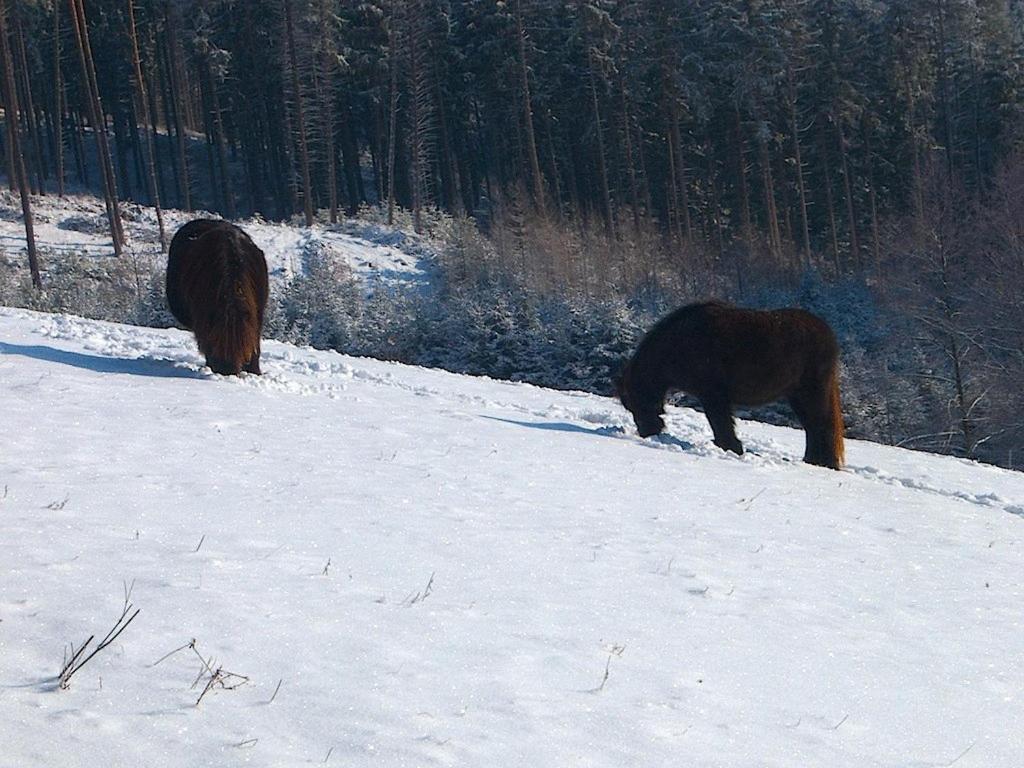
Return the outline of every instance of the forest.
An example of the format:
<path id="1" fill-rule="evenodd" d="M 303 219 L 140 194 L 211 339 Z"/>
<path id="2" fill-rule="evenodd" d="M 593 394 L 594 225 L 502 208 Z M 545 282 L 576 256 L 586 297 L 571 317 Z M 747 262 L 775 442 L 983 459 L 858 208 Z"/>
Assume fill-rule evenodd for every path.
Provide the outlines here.
<path id="1" fill-rule="evenodd" d="M 716 296 L 755 306 L 800 303 L 828 317 L 843 342 L 850 434 L 1022 468 L 1024 458 L 1024 0 L 10 0 L 0 0 L 4 170 L 31 227 L 31 195 L 86 189 L 104 195 L 115 250 L 122 247 L 120 200 L 309 224 L 368 215 L 424 233 L 446 231 L 445 295 L 431 307 L 407 299 L 337 310 L 337 295 L 361 301 L 326 273 L 320 286 L 300 285 L 306 311 L 340 311 L 350 328 L 326 343 L 343 349 L 556 385 L 606 391 L 616 357 L 658 313 L 689 299 Z M 599 372 L 583 363 L 587 346 L 608 350 Z M 35 289 L 46 291 L 30 236 L 29 257 Z M 293 307 L 278 314 L 277 331 L 294 335 Z M 463 353 L 450 350 L 453 332 L 468 340 Z"/>

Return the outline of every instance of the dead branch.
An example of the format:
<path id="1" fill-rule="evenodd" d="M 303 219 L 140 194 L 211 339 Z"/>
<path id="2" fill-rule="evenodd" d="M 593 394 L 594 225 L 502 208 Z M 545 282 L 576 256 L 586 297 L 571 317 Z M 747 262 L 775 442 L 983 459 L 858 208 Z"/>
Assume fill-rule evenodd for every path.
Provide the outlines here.
<path id="1" fill-rule="evenodd" d="M 606 663 L 606 667 L 601 681 L 599 685 L 593 689 L 589 689 L 585 692 L 592 693 L 597 693 L 602 691 L 609 677 L 610 671 L 610 664 L 613 657 L 620 657 L 625 649 L 625 645 L 613 644 L 609 650 L 609 654 Z"/>
<path id="2" fill-rule="evenodd" d="M 67 689 L 73 676 L 95 656 L 101 651 L 110 645 L 123 632 L 139 613 L 139 608 L 132 612 L 133 604 L 129 601 L 134 584 L 134 579 L 131 584 L 124 582 L 124 602 L 122 612 L 113 626 L 99 643 L 87 655 L 80 659 L 83 653 L 90 645 L 96 636 L 92 635 L 75 651 L 72 644 L 70 658 L 68 658 L 65 650 L 65 659 L 58 677 L 60 689 Z"/>
<path id="3" fill-rule="evenodd" d="M 411 606 L 426 599 L 432 593 L 432 586 L 436 572 L 432 572 L 424 589 L 420 592 L 410 593 L 400 604 Z"/>

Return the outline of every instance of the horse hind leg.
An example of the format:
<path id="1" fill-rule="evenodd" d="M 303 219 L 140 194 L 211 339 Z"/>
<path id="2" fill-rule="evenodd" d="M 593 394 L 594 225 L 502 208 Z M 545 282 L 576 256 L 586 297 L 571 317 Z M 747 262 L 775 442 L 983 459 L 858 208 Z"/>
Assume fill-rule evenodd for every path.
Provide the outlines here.
<path id="1" fill-rule="evenodd" d="M 702 397 L 700 400 L 713 432 L 715 445 L 724 450 L 733 452 L 739 455 L 743 455 L 744 451 L 742 444 L 736 436 L 731 404 L 726 399 L 717 397 L 707 398 Z"/>
<path id="2" fill-rule="evenodd" d="M 806 439 L 804 462 L 813 465 L 838 469 L 839 463 L 834 453 L 834 444 L 835 438 L 830 408 L 829 392 L 824 388 L 816 385 L 789 396 L 788 400 L 805 431 Z"/>

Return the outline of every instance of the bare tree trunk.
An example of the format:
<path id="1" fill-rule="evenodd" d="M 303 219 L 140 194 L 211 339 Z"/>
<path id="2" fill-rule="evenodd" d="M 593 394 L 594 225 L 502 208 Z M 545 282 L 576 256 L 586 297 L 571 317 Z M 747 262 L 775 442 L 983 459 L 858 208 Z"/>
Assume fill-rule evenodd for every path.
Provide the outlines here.
<path id="1" fill-rule="evenodd" d="M 822 140 L 822 153 L 824 168 L 824 183 L 826 195 L 827 210 L 831 237 L 834 266 L 837 275 L 841 274 L 841 268 L 839 252 L 838 234 L 833 194 L 830 164 L 828 158 L 827 142 Z"/>
<path id="2" fill-rule="evenodd" d="M 85 159 L 85 145 L 83 137 L 83 129 L 82 125 L 83 121 L 80 110 L 68 111 L 71 123 L 72 135 L 72 141 L 71 143 L 76 165 L 76 170 L 79 181 L 83 186 L 89 186 L 89 179 L 88 170 Z M 67 104 L 67 95 L 65 89 L 64 98 Z"/>
<path id="3" fill-rule="evenodd" d="M 389 120 L 387 159 L 387 182 L 388 208 L 387 223 L 391 226 L 394 222 L 395 196 L 394 184 L 395 176 L 396 141 L 398 98 L 398 62 L 397 49 L 398 35 L 396 27 L 397 23 L 395 7 L 400 0 L 392 0 L 389 22 L 389 36 L 388 57 L 390 72 Z"/>
<path id="4" fill-rule="evenodd" d="M 204 62 L 210 94 L 210 102 L 214 126 L 216 153 L 222 196 L 228 218 L 234 218 L 235 214 L 233 191 L 228 168 L 225 145 L 225 135 L 217 82 L 208 59 L 204 57 Z"/>
<path id="5" fill-rule="evenodd" d="M 17 181 L 18 177 L 15 167 L 15 163 L 13 145 L 9 135 L 4 148 L 5 152 L 6 170 L 9 190 L 13 193 L 18 191 L 18 185 Z M 8 134 L 14 131 L 20 130 L 17 122 L 16 115 L 17 111 L 7 101 L 6 95 L 4 95 L 5 126 Z"/>
<path id="6" fill-rule="evenodd" d="M 12 56 L 8 40 L 6 17 L 7 13 L 6 0 L 0 0 L 0 54 L 3 60 L 3 84 L 6 122 L 8 127 L 8 140 L 13 156 L 13 165 L 21 201 L 25 229 L 30 272 L 33 285 L 37 290 L 42 287 L 34 234 L 34 223 L 24 158 L 20 145 L 17 124 L 18 106 Z"/>
<path id="7" fill-rule="evenodd" d="M 843 182 L 843 186 L 850 237 L 850 245 L 854 265 L 859 268 L 861 264 L 861 254 L 851 181 L 845 135 L 841 125 L 839 115 L 835 116 L 836 134 L 840 157 L 840 168 Z"/>
<path id="8" fill-rule="evenodd" d="M 82 0 L 69 0 L 87 95 L 87 101 L 97 145 L 99 163 L 104 181 L 106 207 L 111 229 L 114 251 L 116 256 L 122 256 L 124 241 L 116 184 L 107 137 L 105 118 L 100 101 L 84 9 Z"/>
<path id="9" fill-rule="evenodd" d="M 670 109 L 670 126 L 675 162 L 675 174 L 673 178 L 673 183 L 678 185 L 680 210 L 682 217 L 683 234 L 686 241 L 692 241 L 692 224 L 689 207 L 689 187 L 685 165 L 682 155 L 682 137 L 679 123 L 678 102 L 671 97 Z"/>
<path id="10" fill-rule="evenodd" d="M 786 72 L 787 82 L 787 88 L 786 93 L 790 132 L 792 137 L 799 202 L 801 233 L 801 243 L 805 264 L 809 266 L 811 252 L 806 191 L 796 105 L 796 93 L 791 64 L 787 64 Z"/>
<path id="11" fill-rule="evenodd" d="M 877 206 L 876 185 L 874 170 L 874 162 L 871 144 L 871 129 L 866 118 L 863 123 L 863 132 L 865 144 L 865 151 L 868 167 L 869 201 L 870 207 L 874 270 L 879 270 L 881 261 L 880 250 L 880 241 Z"/>
<path id="12" fill-rule="evenodd" d="M 155 152 L 152 135 L 150 131 L 151 121 L 145 83 L 143 78 L 140 60 L 134 12 L 134 0 L 127 0 L 128 17 L 133 59 L 133 68 L 138 99 L 142 111 L 143 131 L 146 137 L 146 158 L 150 199 L 154 206 L 158 225 L 160 242 L 162 250 L 166 251 L 167 246 L 166 235 L 155 170 Z"/>
<path id="13" fill-rule="evenodd" d="M 669 228 L 677 242 L 683 239 L 680 214 L 680 206 L 676 181 L 676 166 L 675 151 L 672 136 L 671 129 L 666 127 L 666 147 L 668 155 L 669 175 L 666 181 L 669 211 Z"/>
<path id="14" fill-rule="evenodd" d="M 588 48 L 588 65 L 590 84 L 591 100 L 597 140 L 598 166 L 601 184 L 603 211 L 605 222 L 608 232 L 614 240 L 616 236 L 616 229 L 611 200 L 606 161 L 606 154 L 597 89 L 596 77 L 591 53 Z"/>
<path id="15" fill-rule="evenodd" d="M 766 140 L 759 138 L 758 143 L 759 160 L 762 172 L 762 183 L 765 208 L 768 216 L 769 244 L 773 257 L 779 259 L 781 255 L 781 237 L 778 220 L 778 215 L 775 197 L 774 184 L 771 168 L 771 161 Z"/>
<path id="16" fill-rule="evenodd" d="M 710 139 L 705 138 L 705 153 L 707 160 L 707 176 L 711 197 L 713 221 L 718 256 L 720 259 L 724 252 L 724 238 L 722 228 L 722 218 L 720 198 L 716 178 L 713 150 Z"/>
<path id="17" fill-rule="evenodd" d="M 639 189 L 636 168 L 634 160 L 632 144 L 632 123 L 631 112 L 627 95 L 624 77 L 620 69 L 619 74 L 619 86 L 622 116 L 624 144 L 630 192 L 630 202 L 635 233 L 640 234 L 640 205 L 638 189 Z"/>
<path id="18" fill-rule="evenodd" d="M 542 216 L 546 216 L 546 208 L 543 189 L 543 184 L 533 122 L 533 116 L 526 56 L 526 36 L 523 21 L 521 6 L 521 0 L 515 0 L 515 13 L 518 59 L 524 128 L 526 132 L 527 153 L 530 167 L 532 190 L 535 206 Z"/>
<path id="19" fill-rule="evenodd" d="M 306 225 L 311 226 L 314 220 L 312 193 L 303 100 L 298 74 L 298 66 L 294 30 L 292 0 L 283 0 L 284 7 L 291 83 L 294 97 L 299 142 L 300 164 L 303 187 L 303 203 Z"/>
<path id="20" fill-rule="evenodd" d="M 552 123 L 553 122 L 550 110 L 545 111 L 544 126 L 550 177 L 554 186 L 552 195 L 555 207 L 554 214 L 557 220 L 561 222 L 564 212 L 564 205 L 562 185 L 558 165 L 558 156 L 556 152 Z"/>
<path id="21" fill-rule="evenodd" d="M 951 332 L 947 334 L 947 352 L 952 362 L 955 393 L 960 430 L 964 443 L 965 456 L 973 459 L 976 446 L 974 436 L 974 431 L 971 423 L 970 410 L 967 401 L 966 389 L 962 364 L 963 351 L 954 334 Z"/>
<path id="22" fill-rule="evenodd" d="M 44 178 L 48 173 L 39 133 L 39 129 L 36 117 L 31 82 L 28 69 L 28 61 L 25 50 L 24 37 L 19 14 L 15 12 L 13 16 L 16 47 L 14 53 L 20 73 L 21 88 L 24 98 L 18 101 L 22 105 L 21 114 L 27 126 L 32 147 L 32 152 L 35 161 L 29 169 L 30 176 L 34 170 L 36 191 L 41 195 L 44 191 Z"/>
<path id="23" fill-rule="evenodd" d="M 442 196 L 446 207 L 450 212 L 456 213 L 461 211 L 463 207 L 458 193 L 459 181 L 458 165 L 454 162 L 451 142 L 447 111 L 445 107 L 444 94 L 441 85 L 441 76 L 435 59 L 433 69 L 433 74 L 435 105 L 440 142 L 440 163 Z"/>
<path id="24" fill-rule="evenodd" d="M 733 116 L 737 161 L 737 177 L 739 186 L 741 222 L 745 239 L 749 238 L 751 226 L 751 215 L 744 152 L 744 145 L 740 113 L 738 105 L 734 105 Z"/>
<path id="25" fill-rule="evenodd" d="M 150 85 L 147 89 L 148 107 L 151 123 L 150 138 L 153 148 L 153 157 L 157 181 L 157 188 L 161 201 L 169 200 L 166 187 L 164 165 L 159 148 L 159 136 L 158 125 L 160 113 L 156 93 L 160 88 L 159 71 L 154 62 L 151 58 L 148 62 L 148 71 L 143 73 L 148 77 Z"/>
<path id="26" fill-rule="evenodd" d="M 191 195 L 187 154 L 187 137 L 185 132 L 186 116 L 184 112 L 185 97 L 177 65 L 178 46 L 176 29 L 177 25 L 177 15 L 173 12 L 177 5 L 168 0 L 165 9 L 165 19 L 168 30 L 166 53 L 166 67 L 171 93 L 170 97 L 171 117 L 174 124 L 177 148 L 177 162 L 179 186 L 179 198 L 185 211 L 192 211 Z"/>
<path id="27" fill-rule="evenodd" d="M 321 128 L 325 138 L 326 163 L 325 167 L 328 186 L 329 216 L 331 224 L 338 221 L 338 191 L 336 171 L 337 167 L 334 125 L 334 104 L 332 76 L 334 67 L 332 53 L 333 43 L 329 38 L 329 25 L 327 17 L 327 0 L 321 0 L 318 7 L 321 42 Z"/>
<path id="28" fill-rule="evenodd" d="M 954 146 L 953 127 L 949 113 L 951 108 L 946 57 L 945 8 L 943 0 L 936 0 L 939 38 L 936 42 L 937 57 L 939 94 L 942 102 L 942 122 L 945 148 L 947 181 L 952 188 L 953 183 L 954 163 Z"/>
<path id="29" fill-rule="evenodd" d="M 912 85 L 908 76 L 906 84 L 907 116 L 912 156 L 913 176 L 913 185 L 912 194 L 918 222 L 922 222 L 924 215 L 924 202 L 923 179 L 920 157 L 920 150 L 916 132 L 916 101 L 913 94 Z"/>
<path id="30" fill-rule="evenodd" d="M 429 71 L 423 60 L 423 51 L 426 46 L 422 26 L 421 9 L 417 3 L 405 14 L 406 30 L 405 47 L 407 51 L 409 68 L 409 117 L 410 181 L 414 226 L 415 231 L 422 232 L 422 209 L 428 190 L 428 173 L 431 147 L 432 121 L 430 112 L 433 99 L 429 79 Z"/>
<path id="31" fill-rule="evenodd" d="M 63 198 L 65 193 L 63 131 L 64 122 L 63 115 L 63 85 L 61 67 L 60 27 L 60 1 L 56 0 L 53 4 L 54 30 L 54 56 L 53 60 L 54 72 L 54 103 L 55 139 L 54 147 L 55 153 L 57 189 L 58 197 Z"/>

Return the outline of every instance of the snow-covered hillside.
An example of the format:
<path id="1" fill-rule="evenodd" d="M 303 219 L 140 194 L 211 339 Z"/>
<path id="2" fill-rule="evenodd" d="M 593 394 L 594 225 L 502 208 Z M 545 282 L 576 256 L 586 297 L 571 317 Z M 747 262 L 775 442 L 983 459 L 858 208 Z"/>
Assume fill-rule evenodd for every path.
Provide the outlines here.
<path id="1" fill-rule="evenodd" d="M 323 224 L 302 228 L 255 219 L 238 222 L 265 253 L 272 278 L 287 280 L 303 270 L 302 255 L 318 249 L 347 266 L 355 276 L 374 283 L 415 288 L 426 284 L 429 278 L 431 250 L 428 246 L 400 230 L 353 219 L 335 225 Z M 112 261 L 114 253 L 102 200 L 91 195 L 71 195 L 62 199 L 51 196 L 39 196 L 33 199 L 36 242 L 44 270 L 58 265 L 72 257 L 80 257 L 102 263 Z M 160 252 L 158 227 L 154 208 L 128 203 L 123 203 L 124 223 L 129 251 L 145 265 L 162 270 L 166 259 Z M 0 251 L 9 270 L 27 270 L 25 233 L 18 197 L 0 190 Z M 164 210 L 165 224 L 168 240 L 183 223 L 212 213 Z"/>
<path id="2" fill-rule="evenodd" d="M 838 473 L 802 465 L 802 433 L 748 422 L 739 426 L 751 453 L 740 458 L 716 450 L 701 414 L 672 409 L 667 438 L 643 441 L 612 399 L 471 378 L 267 342 L 262 377 L 222 378 L 206 373 L 189 334 L 0 309 L 0 390 L 4 397 L 0 482 L 0 766 L 139 766 L 257 765 L 632 766 L 1020 766 L 1024 757 L 1024 585 L 1024 476 L 984 466 L 858 442 L 848 444 L 849 469 Z M 55 681 L 66 645 L 107 633 L 122 610 L 126 582 L 139 615 L 61 691 Z M 220 680 L 196 703 L 218 669 Z"/>

